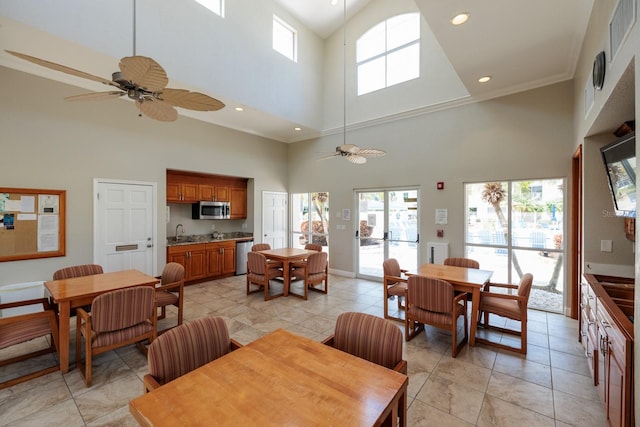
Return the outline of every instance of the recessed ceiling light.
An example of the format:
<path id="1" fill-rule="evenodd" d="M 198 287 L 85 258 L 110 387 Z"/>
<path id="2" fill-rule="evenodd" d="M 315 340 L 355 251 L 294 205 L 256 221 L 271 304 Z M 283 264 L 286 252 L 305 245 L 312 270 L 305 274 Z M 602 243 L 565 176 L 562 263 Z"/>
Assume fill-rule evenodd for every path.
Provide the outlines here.
<path id="1" fill-rule="evenodd" d="M 483 83 L 485 83 L 491 80 L 492 77 L 490 76 L 484 76 L 480 78 L 479 77 L 478 82 Z"/>
<path id="2" fill-rule="evenodd" d="M 297 131 L 301 131 L 301 128 L 299 127 L 295 127 L 294 130 Z"/>
<path id="3" fill-rule="evenodd" d="M 239 112 L 245 111 L 244 110 L 244 108 L 240 107 L 235 107 L 235 110 Z"/>
<path id="4" fill-rule="evenodd" d="M 331 0 L 331 5 L 335 6 L 336 4 L 337 6 L 338 1 L 339 0 Z"/>
<path id="5" fill-rule="evenodd" d="M 451 23 L 454 25 L 460 25 L 465 23 L 469 18 L 469 13 L 463 12 L 465 13 L 460 13 L 455 16 L 451 19 Z"/>

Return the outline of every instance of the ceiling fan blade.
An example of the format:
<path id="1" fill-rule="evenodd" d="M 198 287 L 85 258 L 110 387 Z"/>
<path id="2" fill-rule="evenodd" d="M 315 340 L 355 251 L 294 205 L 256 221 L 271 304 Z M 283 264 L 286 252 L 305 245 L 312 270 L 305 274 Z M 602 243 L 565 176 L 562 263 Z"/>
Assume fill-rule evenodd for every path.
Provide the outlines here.
<path id="1" fill-rule="evenodd" d="M 65 66 L 35 57 L 14 51 L 6 50 L 7 53 L 36 64 L 53 70 L 58 71 L 79 77 L 102 83 L 108 85 L 119 87 L 117 84 L 112 81 Z"/>
<path id="2" fill-rule="evenodd" d="M 204 94 L 181 89 L 173 89 L 167 88 L 157 95 L 158 98 L 174 106 L 197 111 L 215 111 L 223 108 L 225 104 L 216 99 Z"/>
<path id="3" fill-rule="evenodd" d="M 141 101 L 136 101 L 136 104 L 142 113 L 153 119 L 161 121 L 175 121 L 178 115 L 177 110 L 170 105 L 154 98 L 149 97 L 144 99 Z"/>
<path id="4" fill-rule="evenodd" d="M 161 91 L 168 83 L 168 78 L 164 69 L 154 60 L 148 57 L 140 56 L 132 56 L 130 57 L 125 57 L 120 60 L 119 67 L 125 79 L 133 83 L 141 88 L 151 92 Z"/>
<path id="5" fill-rule="evenodd" d="M 347 155 L 346 158 L 349 162 L 356 164 L 362 164 L 366 163 L 366 158 L 358 155 Z"/>
<path id="6" fill-rule="evenodd" d="M 360 150 L 361 149 L 357 146 L 352 144 L 344 144 L 340 146 L 339 146 L 337 150 L 346 153 L 357 154 Z"/>
<path id="7" fill-rule="evenodd" d="M 123 96 L 127 92 L 119 91 L 109 91 L 107 92 L 99 92 L 82 94 L 68 97 L 64 98 L 65 100 L 70 101 L 100 100 L 107 99 Z"/>
<path id="8" fill-rule="evenodd" d="M 336 154 L 331 154 L 333 155 L 329 155 L 318 159 L 319 160 L 325 160 L 337 157 L 339 156 Z"/>
<path id="9" fill-rule="evenodd" d="M 363 149 L 359 149 L 359 150 L 356 154 L 359 156 L 370 158 L 376 157 L 380 157 L 386 155 L 386 152 L 378 149 L 365 148 Z"/>

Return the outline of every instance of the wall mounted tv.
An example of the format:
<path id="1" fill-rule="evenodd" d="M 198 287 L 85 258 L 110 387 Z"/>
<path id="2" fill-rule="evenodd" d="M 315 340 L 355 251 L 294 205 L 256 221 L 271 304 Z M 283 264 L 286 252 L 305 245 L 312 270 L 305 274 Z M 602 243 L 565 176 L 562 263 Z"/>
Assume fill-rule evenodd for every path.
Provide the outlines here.
<path id="1" fill-rule="evenodd" d="M 601 148 L 601 153 L 606 169 L 609 185 L 613 199 L 614 207 L 616 216 L 629 217 L 636 217 L 636 165 L 635 142 L 635 132 L 632 132 Z"/>

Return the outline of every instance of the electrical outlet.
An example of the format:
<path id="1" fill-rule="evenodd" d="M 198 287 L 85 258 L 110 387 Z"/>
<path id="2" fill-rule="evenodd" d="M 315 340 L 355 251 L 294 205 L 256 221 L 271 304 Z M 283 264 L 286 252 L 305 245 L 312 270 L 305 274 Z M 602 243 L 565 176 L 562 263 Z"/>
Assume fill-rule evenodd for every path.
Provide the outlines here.
<path id="1" fill-rule="evenodd" d="M 245 229 L 247 228 L 247 224 L 245 221 L 242 225 L 242 228 Z"/>

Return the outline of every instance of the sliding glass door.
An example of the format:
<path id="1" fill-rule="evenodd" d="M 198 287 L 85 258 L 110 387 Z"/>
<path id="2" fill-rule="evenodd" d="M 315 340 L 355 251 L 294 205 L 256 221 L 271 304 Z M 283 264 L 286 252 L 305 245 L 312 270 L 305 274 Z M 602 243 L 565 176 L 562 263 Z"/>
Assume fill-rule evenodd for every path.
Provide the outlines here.
<path id="1" fill-rule="evenodd" d="M 371 279 L 382 278 L 383 274 L 382 263 L 386 258 L 396 258 L 402 267 L 411 270 L 417 269 L 419 256 L 418 249 L 419 238 L 418 225 L 418 189 L 414 188 L 401 189 L 368 191 L 356 191 L 357 207 L 358 229 L 356 233 L 357 245 L 357 276 Z"/>

